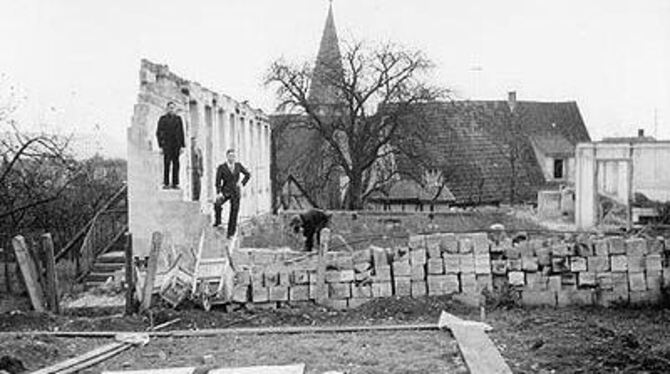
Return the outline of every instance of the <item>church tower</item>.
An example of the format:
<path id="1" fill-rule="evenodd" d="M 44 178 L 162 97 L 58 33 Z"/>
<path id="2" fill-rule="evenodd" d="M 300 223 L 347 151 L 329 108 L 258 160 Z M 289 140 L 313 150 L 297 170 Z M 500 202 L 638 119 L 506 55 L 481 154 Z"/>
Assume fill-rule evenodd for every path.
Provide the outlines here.
<path id="1" fill-rule="evenodd" d="M 331 1 L 315 65 L 313 72 L 311 84 L 308 94 L 308 99 L 312 104 L 327 105 L 333 105 L 338 104 L 342 101 L 338 98 L 338 91 L 335 84 L 342 81 L 343 77 L 343 72 L 342 59 L 340 51 L 338 38 L 333 15 L 332 1 Z"/>

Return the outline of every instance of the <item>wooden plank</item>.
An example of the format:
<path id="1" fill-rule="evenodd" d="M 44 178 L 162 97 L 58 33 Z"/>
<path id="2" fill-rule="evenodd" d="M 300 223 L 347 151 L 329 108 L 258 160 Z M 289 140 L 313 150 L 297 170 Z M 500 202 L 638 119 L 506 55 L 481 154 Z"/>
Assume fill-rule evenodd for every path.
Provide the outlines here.
<path id="1" fill-rule="evenodd" d="M 496 347 L 486 334 L 485 330 L 491 326 L 478 322 L 466 321 L 443 311 L 440 317 L 438 324 L 440 328 L 447 328 L 451 331 L 455 338 L 462 356 L 471 374 L 511 374 L 512 372 Z"/>
<path id="2" fill-rule="evenodd" d="M 58 280 L 55 266 L 54 247 L 52 237 L 50 233 L 46 233 L 41 236 L 41 246 L 45 261 L 46 266 L 47 301 L 49 308 L 53 313 L 58 314 L 60 313 L 60 302 Z"/>
<path id="3" fill-rule="evenodd" d="M 41 369 L 37 371 L 33 372 L 33 374 L 47 374 L 56 373 L 81 363 L 101 355 L 117 350 L 126 343 L 117 343 L 119 342 L 105 345 L 97 348 L 86 353 L 64 361 L 58 363 L 49 367 Z"/>
<path id="4" fill-rule="evenodd" d="M 130 233 L 126 233 L 124 250 L 125 254 L 125 280 L 126 284 L 125 305 L 125 314 L 128 315 L 135 313 L 135 302 L 133 296 L 135 289 L 135 281 L 134 276 L 135 274 L 133 260 L 132 240 L 132 236 Z"/>
<path id="5" fill-rule="evenodd" d="M 156 274 L 158 265 L 158 259 L 161 247 L 163 236 L 161 232 L 154 232 L 152 235 L 152 240 L 144 286 L 141 307 L 141 311 L 147 311 L 151 306 L 151 302 Z"/>
<path id="6" fill-rule="evenodd" d="M 296 364 L 294 365 L 270 366 L 239 367 L 237 368 L 221 368 L 208 370 L 207 373 L 212 374 L 303 374 L 305 369 L 305 364 Z M 195 372 L 197 368 L 195 367 L 182 367 L 178 368 L 170 368 L 150 369 L 140 370 L 118 371 L 105 371 L 101 374 L 147 374 L 151 373 L 158 374 L 190 374 Z"/>
<path id="7" fill-rule="evenodd" d="M 33 308 L 40 313 L 45 311 L 43 290 L 38 282 L 38 277 L 34 262 L 32 260 L 28 251 L 24 237 L 19 235 L 13 238 L 12 243 L 15 253 L 17 261 L 18 262 L 23 276 L 24 282 L 28 291 Z"/>
<path id="8" fill-rule="evenodd" d="M 330 238 L 330 228 L 325 228 L 321 230 L 320 236 L 321 242 L 318 251 L 318 259 L 317 268 L 316 283 L 315 285 L 316 289 L 315 298 L 317 303 L 323 303 L 328 296 L 328 291 L 326 287 L 325 280 L 326 261 L 325 256 L 328 251 L 328 247 Z"/>

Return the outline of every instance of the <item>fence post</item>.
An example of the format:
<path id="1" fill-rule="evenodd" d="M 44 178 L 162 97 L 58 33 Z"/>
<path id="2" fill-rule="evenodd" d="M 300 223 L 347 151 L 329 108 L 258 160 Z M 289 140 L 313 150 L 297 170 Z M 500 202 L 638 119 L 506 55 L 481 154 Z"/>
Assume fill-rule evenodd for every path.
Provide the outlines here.
<path id="1" fill-rule="evenodd" d="M 132 234 L 126 232 L 125 237 L 125 276 L 126 288 L 125 311 L 126 315 L 132 315 L 135 311 L 135 305 L 133 296 L 135 288 L 134 269 L 133 259 L 132 240 Z"/>
<path id="2" fill-rule="evenodd" d="M 40 313 L 44 312 L 44 298 L 42 288 L 37 278 L 37 272 L 35 264 L 28 250 L 24 237 L 19 235 L 13 238 L 12 243 L 19 266 L 34 309 Z"/>
<path id="3" fill-rule="evenodd" d="M 162 243 L 163 235 L 159 232 L 154 232 L 152 236 L 151 248 L 149 256 L 143 292 L 141 307 L 141 311 L 147 311 L 151 306 L 151 300 L 153 292 L 154 284 L 158 263 L 158 257 Z"/>
<path id="4" fill-rule="evenodd" d="M 45 257 L 44 259 L 46 264 L 46 278 L 47 302 L 49 308 L 53 313 L 60 314 L 60 302 L 57 276 L 56 272 L 53 241 L 50 233 L 46 233 L 41 236 L 41 245 L 42 251 Z"/>
<path id="5" fill-rule="evenodd" d="M 317 304 L 321 304 L 324 300 L 328 298 L 328 290 L 325 283 L 326 258 L 326 253 L 328 252 L 328 248 L 330 239 L 330 228 L 325 228 L 321 230 L 320 237 L 320 243 L 318 251 L 318 257 L 317 272 L 315 300 Z"/>

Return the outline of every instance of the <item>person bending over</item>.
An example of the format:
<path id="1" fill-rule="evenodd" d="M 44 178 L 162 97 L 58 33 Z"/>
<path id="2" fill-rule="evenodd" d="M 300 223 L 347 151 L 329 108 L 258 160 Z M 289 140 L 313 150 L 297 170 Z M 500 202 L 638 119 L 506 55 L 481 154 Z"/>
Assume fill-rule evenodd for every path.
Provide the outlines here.
<path id="1" fill-rule="evenodd" d="M 326 211 L 318 209 L 311 209 L 306 212 L 293 217 L 290 223 L 290 227 L 296 235 L 302 233 L 305 238 L 305 242 L 304 251 L 313 251 L 314 241 L 316 236 L 316 244 L 320 246 L 320 231 L 324 228 L 328 227 L 332 214 L 326 212 Z"/>

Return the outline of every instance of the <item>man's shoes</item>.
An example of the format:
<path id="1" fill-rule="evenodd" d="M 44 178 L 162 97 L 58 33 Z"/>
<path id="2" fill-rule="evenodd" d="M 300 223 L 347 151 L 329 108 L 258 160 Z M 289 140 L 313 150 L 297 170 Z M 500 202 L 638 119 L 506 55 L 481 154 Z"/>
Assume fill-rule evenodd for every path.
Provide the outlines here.
<path id="1" fill-rule="evenodd" d="M 164 185 L 163 184 L 162 189 L 166 190 L 172 188 L 168 185 Z"/>
<path id="2" fill-rule="evenodd" d="M 179 186 L 177 185 L 172 185 L 171 184 L 170 189 L 179 189 Z"/>
<path id="3" fill-rule="evenodd" d="M 219 223 L 215 223 L 214 222 L 213 227 L 218 228 L 222 227 L 221 226 L 221 224 Z"/>

